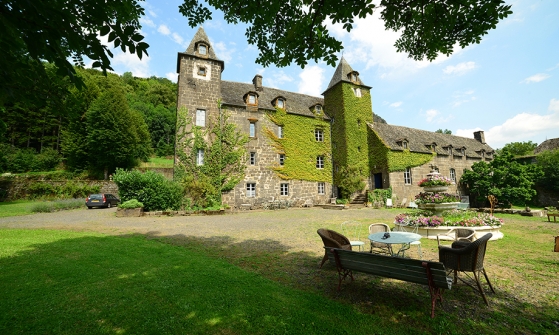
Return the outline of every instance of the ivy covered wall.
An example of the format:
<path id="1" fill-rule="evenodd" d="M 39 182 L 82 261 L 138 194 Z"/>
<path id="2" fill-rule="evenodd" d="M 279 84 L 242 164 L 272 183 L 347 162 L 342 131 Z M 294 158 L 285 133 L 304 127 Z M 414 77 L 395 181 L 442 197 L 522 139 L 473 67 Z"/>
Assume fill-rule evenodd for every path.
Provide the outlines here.
<path id="1" fill-rule="evenodd" d="M 316 115 L 316 117 L 310 117 L 292 114 L 287 113 L 284 109 L 278 109 L 274 112 L 267 112 L 268 119 L 275 124 L 283 127 L 283 138 L 278 138 L 276 131 L 267 127 L 263 131 L 272 143 L 272 145 L 278 154 L 285 154 L 285 159 L 283 167 L 278 163 L 274 163 L 271 169 L 281 178 L 285 180 L 295 179 L 332 183 L 331 140 L 329 122 L 323 118 L 323 115 Z M 316 128 L 322 130 L 323 136 L 323 141 L 317 141 L 315 137 L 315 132 Z M 324 168 L 317 168 L 317 156 L 322 156 L 324 159 Z"/>
<path id="2" fill-rule="evenodd" d="M 368 127 L 369 148 L 369 164 L 370 168 L 373 173 L 382 172 L 391 172 L 404 171 L 408 166 L 409 168 L 420 166 L 429 162 L 434 158 L 435 154 L 427 154 L 411 152 L 407 149 L 400 151 L 394 151 L 389 149 L 388 145 L 386 145 L 374 130 Z"/>
<path id="3" fill-rule="evenodd" d="M 373 123 L 373 116 L 370 91 L 364 87 L 345 82 L 340 82 L 325 93 L 325 104 L 327 114 L 333 118 L 332 127 L 332 135 L 333 141 L 332 145 L 334 164 L 340 167 L 348 167 L 358 172 L 361 179 L 366 180 L 369 176 L 369 157 L 368 146 L 367 123 Z M 340 173 L 334 173 L 334 184 L 339 185 L 342 183 Z M 361 98 L 354 95 L 354 88 L 360 88 L 361 92 Z"/>

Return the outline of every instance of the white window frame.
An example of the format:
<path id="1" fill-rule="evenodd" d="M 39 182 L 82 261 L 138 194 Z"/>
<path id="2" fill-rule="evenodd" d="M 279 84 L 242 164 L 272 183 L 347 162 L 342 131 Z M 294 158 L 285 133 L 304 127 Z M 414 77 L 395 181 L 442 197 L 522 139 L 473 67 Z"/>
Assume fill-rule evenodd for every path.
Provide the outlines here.
<path id="1" fill-rule="evenodd" d="M 207 55 L 208 53 L 208 47 L 204 44 L 199 44 L 198 47 L 198 53 L 201 55 Z M 203 53 L 202 51 L 203 49 Z"/>
<path id="2" fill-rule="evenodd" d="M 404 175 L 404 184 L 407 185 L 411 185 L 412 183 L 412 177 L 411 168 L 407 167 L 409 168 L 405 168 Z"/>
<path id="3" fill-rule="evenodd" d="M 316 163 L 316 168 L 319 169 L 323 169 L 324 167 L 324 156 L 317 156 Z"/>
<path id="4" fill-rule="evenodd" d="M 276 107 L 281 109 L 285 109 L 285 100 L 281 98 L 278 98 L 276 101 Z"/>
<path id="5" fill-rule="evenodd" d="M 197 151 L 196 164 L 199 166 L 204 165 L 204 149 L 198 149 Z"/>
<path id="6" fill-rule="evenodd" d="M 249 137 L 254 138 L 256 137 L 256 123 L 254 122 L 250 122 L 249 127 Z"/>
<path id="7" fill-rule="evenodd" d="M 323 195 L 325 194 L 325 182 L 318 182 L 317 186 L 318 190 L 318 194 Z"/>
<path id="8" fill-rule="evenodd" d="M 281 183 L 280 186 L 280 196 L 288 196 L 289 194 L 289 184 L 287 183 Z"/>
<path id="9" fill-rule="evenodd" d="M 407 141 L 403 141 L 402 144 L 403 149 L 408 149 L 408 142 Z"/>
<path id="10" fill-rule="evenodd" d="M 248 94 L 247 100 L 247 104 L 252 105 L 256 105 L 257 103 L 257 96 L 254 94 Z"/>
<path id="11" fill-rule="evenodd" d="M 450 168 L 449 172 L 450 178 L 455 184 L 456 182 L 456 172 L 454 168 Z"/>
<path id="12" fill-rule="evenodd" d="M 256 197 L 256 183 L 247 183 L 246 186 L 246 197 Z"/>
<path id="13" fill-rule="evenodd" d="M 362 97 L 361 89 L 359 88 L 353 88 L 354 94 L 357 97 Z"/>
<path id="14" fill-rule="evenodd" d="M 201 127 L 205 127 L 206 125 L 206 110 L 201 109 L 197 109 L 196 112 L 196 116 L 195 125 Z"/>
<path id="15" fill-rule="evenodd" d="M 285 154 L 279 154 L 279 162 L 280 166 L 283 166 L 285 163 Z"/>
<path id="16" fill-rule="evenodd" d="M 320 105 L 315 105 L 315 113 L 317 114 L 321 114 L 322 112 L 322 106 Z"/>
<path id="17" fill-rule="evenodd" d="M 250 152 L 250 161 L 249 159 L 250 165 L 256 165 L 256 152 Z"/>
<path id="18" fill-rule="evenodd" d="M 315 140 L 318 142 L 323 142 L 324 138 L 324 131 L 321 129 L 315 129 Z"/>
<path id="19" fill-rule="evenodd" d="M 283 126 L 278 126 L 277 134 L 278 138 L 283 138 L 284 136 Z"/>

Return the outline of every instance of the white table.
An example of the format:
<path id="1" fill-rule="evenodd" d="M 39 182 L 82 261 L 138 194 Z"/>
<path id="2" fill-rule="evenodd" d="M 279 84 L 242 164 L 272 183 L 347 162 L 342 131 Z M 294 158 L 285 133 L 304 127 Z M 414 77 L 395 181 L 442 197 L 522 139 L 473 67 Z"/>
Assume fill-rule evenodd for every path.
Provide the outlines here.
<path id="1" fill-rule="evenodd" d="M 410 247 L 410 243 L 421 239 L 421 235 L 415 233 L 403 232 L 389 232 L 390 236 L 389 238 L 383 239 L 385 232 L 377 232 L 379 233 L 370 234 L 368 237 L 371 241 L 380 243 L 384 243 L 388 245 L 390 254 L 393 256 L 404 257 L 405 253 Z M 395 254 L 392 247 L 393 244 L 400 244 L 402 245 L 398 251 Z"/>

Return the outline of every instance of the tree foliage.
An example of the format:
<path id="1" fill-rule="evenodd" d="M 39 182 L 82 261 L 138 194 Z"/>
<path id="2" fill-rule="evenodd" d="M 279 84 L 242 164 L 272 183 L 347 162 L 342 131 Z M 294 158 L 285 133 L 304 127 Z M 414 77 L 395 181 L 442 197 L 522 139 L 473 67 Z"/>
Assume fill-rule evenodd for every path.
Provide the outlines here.
<path id="1" fill-rule="evenodd" d="M 360 175 L 359 171 L 356 167 L 342 166 L 336 174 L 335 178 L 339 181 L 338 187 L 339 193 L 339 197 L 343 199 L 350 199 L 351 195 L 357 192 L 361 191 L 365 188 L 365 184 L 362 179 Z"/>
<path id="2" fill-rule="evenodd" d="M 448 129 L 439 129 L 435 131 L 435 133 L 450 134 L 452 134 L 452 131 Z"/>
<path id="3" fill-rule="evenodd" d="M 176 150 L 177 160 L 175 166 L 175 179 L 184 185 L 186 196 L 196 205 L 202 207 L 209 207 L 221 205 L 221 194 L 231 190 L 244 178 L 246 167 L 246 150 L 245 146 L 248 141 L 248 137 L 237 129 L 235 124 L 228 122 L 229 116 L 226 110 L 221 108 L 222 103 L 218 102 L 220 113 L 217 119 L 212 118 L 207 129 L 193 125 L 187 110 L 182 109 L 178 112 L 177 123 L 177 128 L 181 130 L 176 140 Z M 199 149 L 203 151 L 203 164 L 199 164 L 197 157 Z"/>
<path id="4" fill-rule="evenodd" d="M 399 52 L 405 52 L 415 60 L 433 60 L 440 54 L 450 55 L 455 45 L 462 47 L 481 41 L 481 37 L 494 28 L 499 21 L 511 14 L 510 5 L 505 5 L 503 0 L 435 0 L 413 1 L 389 0 L 372 1 L 336 0 L 248 1 L 226 0 L 185 0 L 178 10 L 188 19 L 190 27 L 195 27 L 212 18 L 212 13 L 205 3 L 223 12 L 226 22 L 234 24 L 241 22 L 248 24 L 246 35 L 249 43 L 257 46 L 260 52 L 256 62 L 265 66 L 272 64 L 281 67 L 290 65 L 293 61 L 303 68 L 311 58 L 316 61 L 322 60 L 335 67 L 337 59 L 336 53 L 342 51 L 342 43 L 330 35 L 327 26 L 328 21 L 342 24 L 344 30 L 351 32 L 355 18 L 364 18 L 372 15 L 374 10 L 378 10 L 386 28 L 401 33 L 401 37 L 396 41 L 395 46 Z"/>
<path id="5" fill-rule="evenodd" d="M 559 192 L 559 149 L 551 151 L 545 151 L 538 155 L 536 158 L 537 165 L 542 169 L 543 175 L 539 183 L 544 188 L 552 191 Z"/>
<path id="6" fill-rule="evenodd" d="M 60 75 L 75 79 L 75 69 L 69 61 L 70 57 L 75 65 L 84 66 L 83 56 L 93 60 L 93 68 L 100 68 L 105 72 L 111 70 L 110 59 L 113 55 L 108 46 L 102 43 L 101 36 L 107 36 L 109 43 L 113 43 L 114 47 L 120 47 L 122 51 L 137 54 L 140 59 L 147 53 L 148 44 L 142 41 L 143 37 L 140 32 L 141 26 L 138 19 L 145 13 L 138 0 L 107 1 L 103 0 L 52 0 L 34 1 L 6 0 L 0 3 L 0 74 L 3 79 L 0 83 L 0 107 L 8 97 L 14 97 L 19 101 L 23 97 L 33 96 L 34 92 L 28 91 L 30 85 L 46 77 L 41 61 L 46 61 L 55 64 Z"/>
<path id="7" fill-rule="evenodd" d="M 506 150 L 512 154 L 514 156 L 524 156 L 533 154 L 534 150 L 537 146 L 537 143 L 535 143 L 531 141 L 526 141 L 528 142 L 513 142 L 505 144 L 505 146 L 501 149 L 498 151 Z"/>
<path id="8" fill-rule="evenodd" d="M 493 195 L 497 198 L 499 202 L 507 206 L 511 204 L 523 205 L 530 201 L 537 193 L 533 188 L 534 184 L 541 178 L 542 174 L 541 168 L 535 165 L 529 164 L 521 164 L 513 159 L 513 154 L 507 150 L 503 150 L 502 152 L 495 156 L 494 160 L 488 163 L 483 161 L 475 163 L 471 166 L 471 170 L 466 170 L 462 176 L 460 182 L 465 185 L 478 202 L 484 206 L 487 202 L 487 196 Z"/>

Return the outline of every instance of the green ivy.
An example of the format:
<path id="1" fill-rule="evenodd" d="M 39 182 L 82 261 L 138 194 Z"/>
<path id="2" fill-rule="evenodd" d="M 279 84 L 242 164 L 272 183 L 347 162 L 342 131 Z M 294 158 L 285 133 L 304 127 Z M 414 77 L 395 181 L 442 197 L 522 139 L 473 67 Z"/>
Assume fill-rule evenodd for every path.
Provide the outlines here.
<path id="1" fill-rule="evenodd" d="M 370 158 L 369 165 L 372 171 L 384 170 L 390 172 L 404 171 L 407 168 L 420 166 L 429 162 L 434 158 L 435 154 L 427 154 L 411 152 L 407 149 L 400 151 L 392 151 L 387 144 L 382 141 L 382 140 L 374 130 L 369 130 L 369 152 Z"/>
<path id="2" fill-rule="evenodd" d="M 314 181 L 331 182 L 332 178 L 331 148 L 330 144 L 331 140 L 329 128 L 329 122 L 323 119 L 322 115 L 311 117 L 289 114 L 283 109 L 278 109 L 274 112 L 268 112 L 266 115 L 270 121 L 279 126 L 283 126 L 284 134 L 284 138 L 278 138 L 275 132 L 266 126 L 263 130 L 264 134 L 268 137 L 272 144 L 278 154 L 285 154 L 285 159 L 283 167 L 276 163 L 271 167 L 278 177 L 285 180 L 296 179 L 310 181 Z M 315 129 L 323 129 L 323 142 L 318 142 L 315 138 Z M 324 168 L 320 169 L 316 169 L 317 156 L 324 156 Z"/>
<path id="3" fill-rule="evenodd" d="M 371 98 L 369 89 L 348 83 L 342 83 L 333 87 L 325 96 L 325 104 L 328 108 L 327 113 L 333 117 L 334 121 L 332 125 L 332 137 L 334 138 L 333 151 L 334 162 L 341 168 L 345 166 L 354 169 L 363 180 L 369 177 L 369 164 L 367 133 L 367 123 L 373 123 L 373 116 L 371 106 Z M 343 184 L 342 180 L 343 176 L 339 168 L 334 175 L 334 183 L 337 185 Z M 362 96 L 357 98 L 354 94 L 353 88 L 361 88 Z"/>

